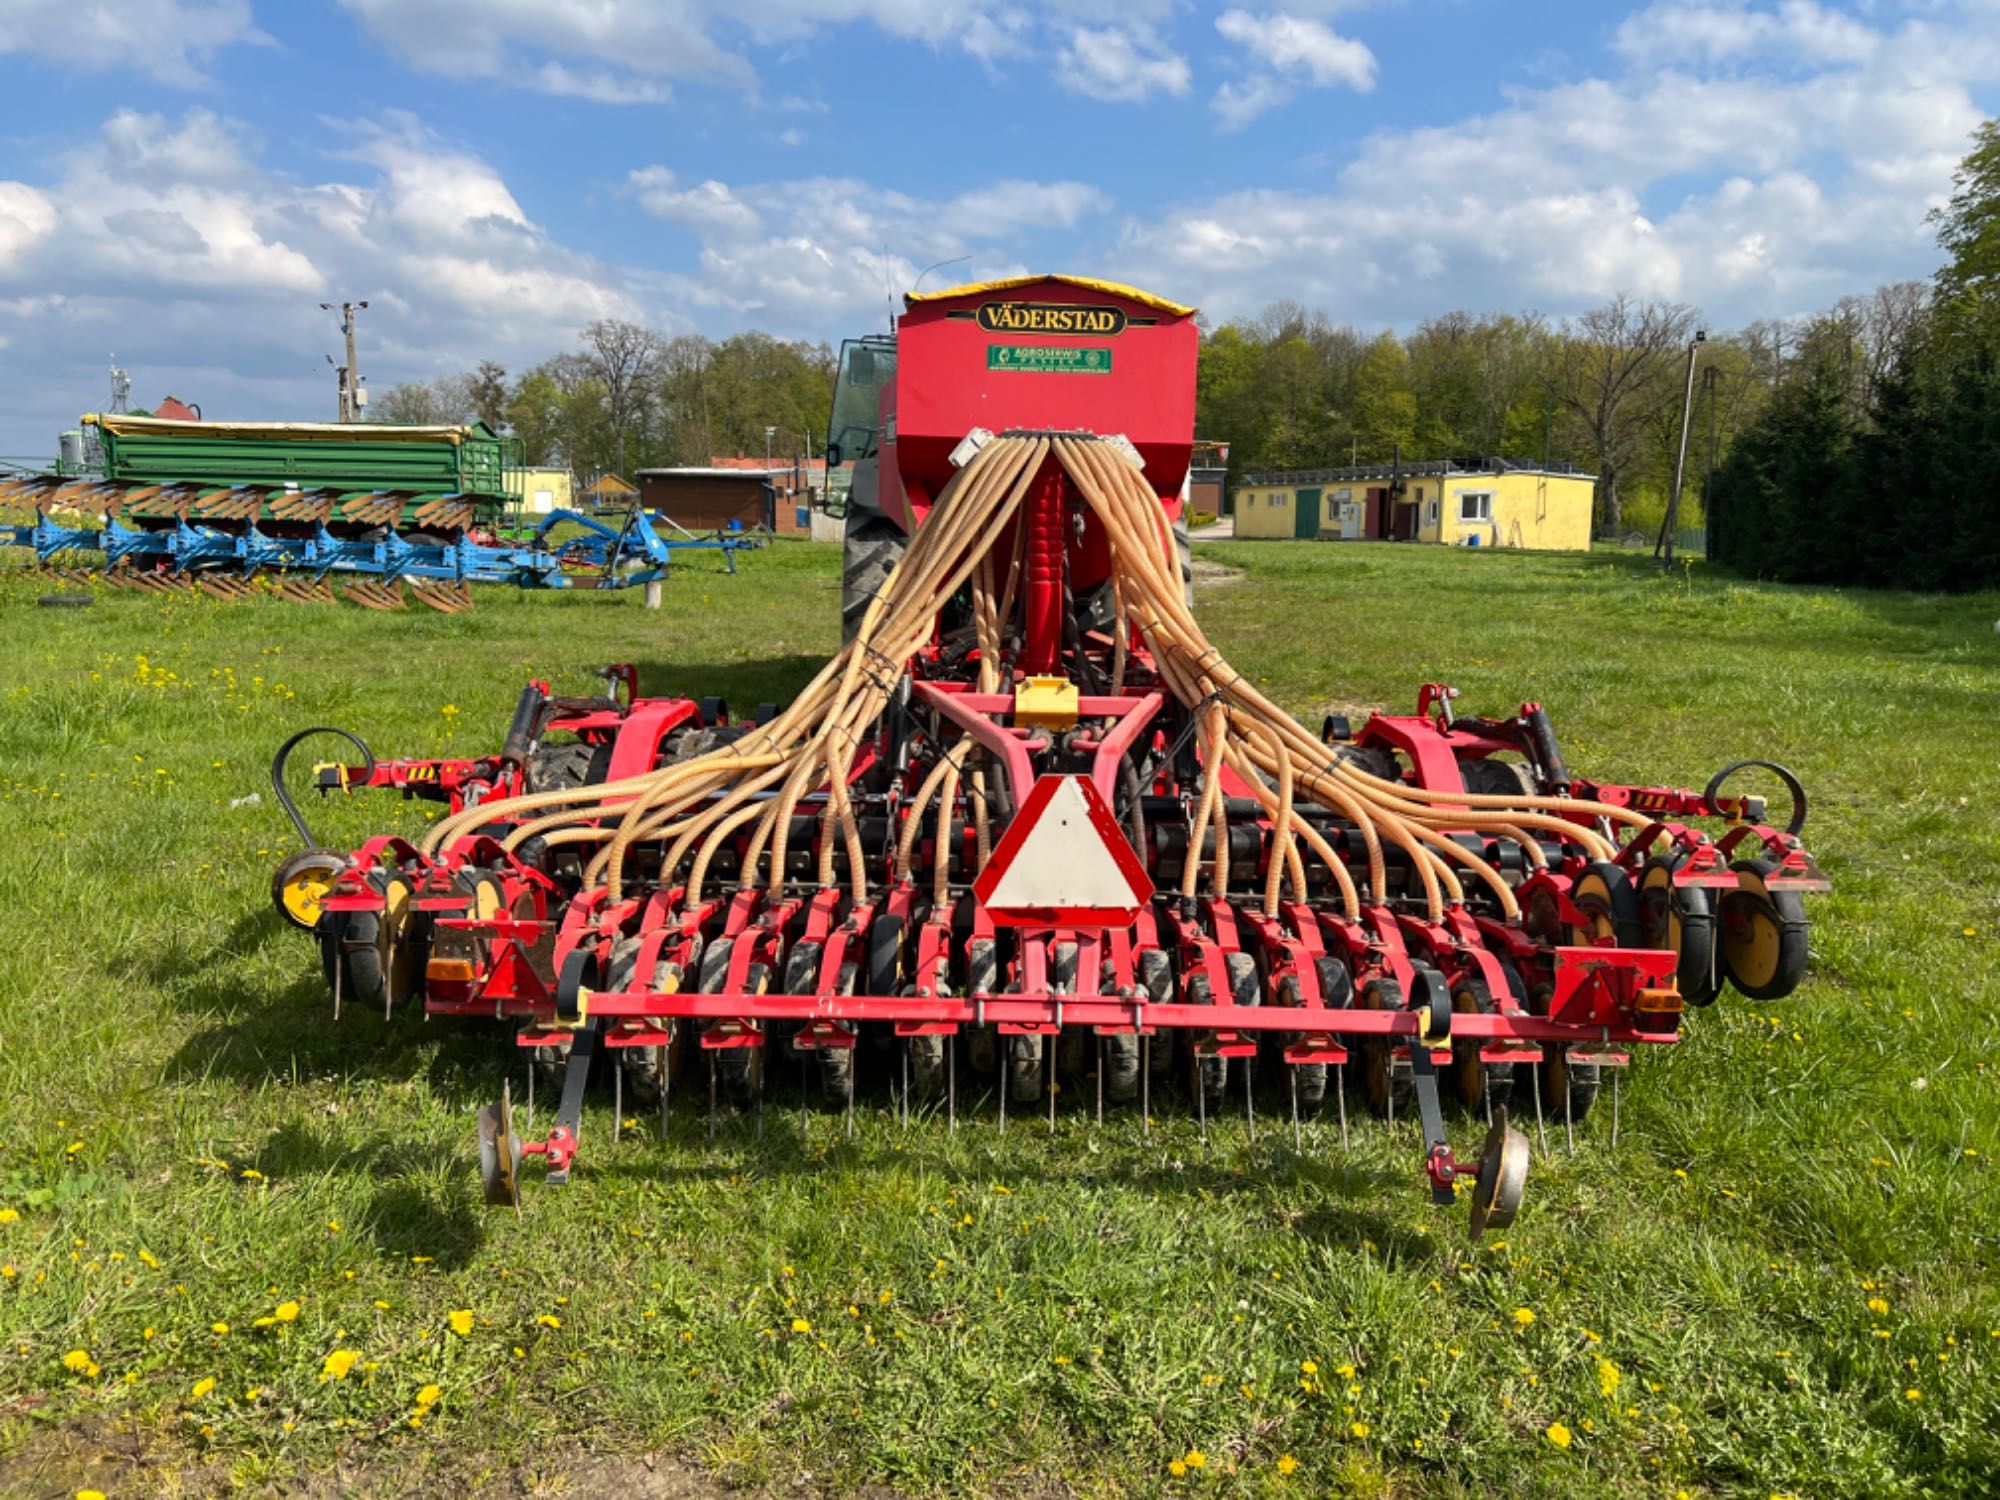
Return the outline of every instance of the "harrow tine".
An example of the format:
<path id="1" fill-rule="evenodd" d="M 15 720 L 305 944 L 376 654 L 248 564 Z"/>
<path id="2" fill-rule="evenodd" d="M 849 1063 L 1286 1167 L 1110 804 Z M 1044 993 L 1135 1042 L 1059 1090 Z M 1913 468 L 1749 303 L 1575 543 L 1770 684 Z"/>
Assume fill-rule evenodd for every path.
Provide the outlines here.
<path id="1" fill-rule="evenodd" d="M 613 1072 L 614 1096 L 614 1114 L 612 1139 L 614 1146 L 620 1141 L 622 1134 L 622 1088 L 623 1070 L 622 1063 L 614 1065 Z"/>
<path id="2" fill-rule="evenodd" d="M 999 1101 L 999 1133 L 1004 1137 L 1007 1127 L 1007 1101 L 1010 1090 L 1010 1077 L 1006 1063 L 1007 1051 L 1002 1047 L 1002 1063 L 999 1073 L 998 1097 Z"/>
<path id="3" fill-rule="evenodd" d="M 717 1072 L 715 1051 L 711 1048 L 708 1052 L 709 1096 L 708 1136 L 712 1144 L 716 1133 L 717 1103 Z"/>
<path id="4" fill-rule="evenodd" d="M 671 1079 L 669 1064 L 669 1045 L 663 1045 L 658 1048 L 658 1064 L 661 1082 L 661 1138 L 663 1142 L 668 1141 L 670 1118 L 669 1114 Z M 670 1027 L 676 1023 L 669 1022 Z"/>
<path id="5" fill-rule="evenodd" d="M 1246 1120 L 1248 1139 L 1249 1144 L 1254 1147 L 1256 1143 L 1256 1125 L 1254 1107 L 1254 1058 L 1245 1058 L 1243 1072 L 1245 1088 Z"/>
<path id="6" fill-rule="evenodd" d="M 1151 1050 L 1151 1035 L 1143 1035 L 1141 1039 L 1141 1064 L 1140 1069 L 1142 1116 L 1142 1133 L 1150 1139 L 1151 1129 L 1150 1102 Z"/>
<path id="7" fill-rule="evenodd" d="M 1542 1152 L 1547 1155 L 1549 1147 L 1541 1095 L 1540 1080 L 1537 1078 L 1532 1080 L 1531 1089 L 1534 1095 L 1537 1120 L 1537 1128 Z"/>
<path id="8" fill-rule="evenodd" d="M 956 1126 L 956 1106 L 955 1033 L 946 1035 L 945 1042 L 946 1097 L 947 1103 L 948 1127 L 949 1132 L 955 1134 Z"/>
<path id="9" fill-rule="evenodd" d="M 1193 1072 L 1197 1105 L 1200 1138 L 1201 1144 L 1205 1147 L 1207 1143 L 1206 1096 L 1205 1082 L 1201 1076 L 1198 1050 L 1196 1054 L 1197 1061 Z"/>
<path id="10" fill-rule="evenodd" d="M 909 1121 L 910 1074 L 909 1069 L 909 1038 L 904 1037 L 902 1043 L 900 1062 L 901 1076 L 901 1087 L 898 1100 L 899 1127 L 906 1131 Z"/>
<path id="11" fill-rule="evenodd" d="M 1565 1118 L 1565 1128 L 1569 1152 L 1574 1156 L 1575 1148 L 1573 1102 L 1573 1085 L 1570 1081 L 1568 1055 L 1565 1051 L 1564 1062 L 1565 1087 L 1564 1092 Z"/>
<path id="12" fill-rule="evenodd" d="M 333 980 L 333 1021 L 337 1024 L 340 1017 L 342 993 L 342 981 L 345 965 L 337 940 L 336 945 Z"/>
<path id="13" fill-rule="evenodd" d="M 530 1134 L 533 1130 L 534 1114 L 535 1065 L 534 1058 L 534 1049 L 529 1049 L 527 1068 L 528 1079 L 527 1096 L 527 1128 Z"/>
<path id="14" fill-rule="evenodd" d="M 846 1071 L 845 1106 L 845 1124 L 846 1138 L 851 1142 L 855 1135 L 854 1112 L 855 1084 L 855 1068 L 852 1064 L 854 1060 L 850 1058 L 850 1065 Z"/>
<path id="15" fill-rule="evenodd" d="M 1097 1039 L 1097 1077 L 1096 1100 L 1096 1126 L 1101 1130 L 1104 1123 L 1104 1088 L 1105 1038 L 1100 1034 Z"/>
<path id="16" fill-rule="evenodd" d="M 1342 1150 L 1347 1151 L 1349 1144 L 1347 1113 L 1345 1106 L 1345 1075 L 1346 1063 L 1338 1064 L 1338 1077 L 1336 1085 L 1336 1091 Z"/>
<path id="17" fill-rule="evenodd" d="M 1057 1080 L 1056 1075 L 1056 1056 L 1058 1049 L 1055 1038 L 1044 1038 L 1044 1073 L 1048 1107 L 1048 1129 L 1052 1136 L 1055 1130 Z"/>
<path id="18" fill-rule="evenodd" d="M 1612 1088 L 1613 1099 L 1611 1145 L 1614 1152 L 1618 1147 L 1620 1130 L 1620 1082 L 1622 1069 L 1613 1069 Z"/>
<path id="19" fill-rule="evenodd" d="M 1295 1153 L 1302 1154 L 1302 1138 L 1298 1105 L 1297 1086 L 1297 1070 L 1295 1066 L 1287 1068 L 1290 1100 L 1291 1116 L 1294 1135 Z"/>

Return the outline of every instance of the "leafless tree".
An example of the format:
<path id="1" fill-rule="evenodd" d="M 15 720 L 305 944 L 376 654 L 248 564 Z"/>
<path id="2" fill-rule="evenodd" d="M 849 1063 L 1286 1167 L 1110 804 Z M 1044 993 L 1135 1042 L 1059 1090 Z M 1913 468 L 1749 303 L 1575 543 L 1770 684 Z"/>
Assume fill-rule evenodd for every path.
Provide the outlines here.
<path id="1" fill-rule="evenodd" d="M 606 414 L 613 433 L 618 473 L 625 473 L 627 434 L 642 416 L 653 391 L 661 355 L 661 337 L 650 329 L 617 319 L 600 319 L 586 326 L 582 336 L 596 376 L 605 389 Z"/>
<path id="2" fill-rule="evenodd" d="M 1643 449 L 1650 418 L 1659 402 L 1680 400 L 1674 357 L 1687 346 L 1697 322 L 1694 310 L 1680 303 L 1637 302 L 1622 292 L 1605 304 L 1564 323 L 1547 376 L 1550 394 L 1583 431 L 1597 464 L 1599 515 L 1607 530 L 1618 531 L 1622 520 L 1619 481 Z"/>

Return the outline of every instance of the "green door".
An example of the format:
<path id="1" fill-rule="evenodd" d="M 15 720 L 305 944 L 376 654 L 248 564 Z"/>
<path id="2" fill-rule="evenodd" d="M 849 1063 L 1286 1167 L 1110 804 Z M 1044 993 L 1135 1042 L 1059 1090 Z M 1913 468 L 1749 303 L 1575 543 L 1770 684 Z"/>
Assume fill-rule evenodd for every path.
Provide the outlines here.
<path id="1" fill-rule="evenodd" d="M 1294 500 L 1295 514 L 1295 538 L 1315 539 L 1320 529 L 1323 491 L 1317 488 L 1295 490 Z"/>

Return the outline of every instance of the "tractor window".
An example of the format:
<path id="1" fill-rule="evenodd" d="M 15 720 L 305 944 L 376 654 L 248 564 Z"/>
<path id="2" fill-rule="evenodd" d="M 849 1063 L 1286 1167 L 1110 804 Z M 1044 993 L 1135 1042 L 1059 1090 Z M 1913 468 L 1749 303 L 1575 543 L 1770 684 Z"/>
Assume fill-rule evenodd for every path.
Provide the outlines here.
<path id="1" fill-rule="evenodd" d="M 876 453 L 882 389 L 893 381 L 897 352 L 893 338 L 877 336 L 843 341 L 827 436 L 829 458 L 837 446 L 841 462 L 869 457 Z"/>

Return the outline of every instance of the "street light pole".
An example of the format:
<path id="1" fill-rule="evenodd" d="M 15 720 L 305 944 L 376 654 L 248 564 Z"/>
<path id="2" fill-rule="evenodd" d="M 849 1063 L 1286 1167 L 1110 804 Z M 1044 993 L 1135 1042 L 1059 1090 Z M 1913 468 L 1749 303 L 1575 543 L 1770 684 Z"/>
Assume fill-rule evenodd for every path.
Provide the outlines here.
<path id="1" fill-rule="evenodd" d="M 344 302 L 339 305 L 345 342 L 346 361 L 343 370 L 338 420 L 344 424 L 359 420 L 360 389 L 356 347 L 356 315 L 369 306 L 367 300 L 357 302 Z M 321 303 L 321 310 L 334 311 L 334 303 Z"/>
<path id="2" fill-rule="evenodd" d="M 1672 566 L 1676 524 L 1686 456 L 1698 348 L 1705 340 L 1705 330 L 1697 330 L 1689 346 L 1684 395 L 1684 404 L 1671 490 L 1663 520 L 1661 546 L 1656 546 L 1656 555 L 1663 555 L 1663 568 L 1670 570 Z"/>

